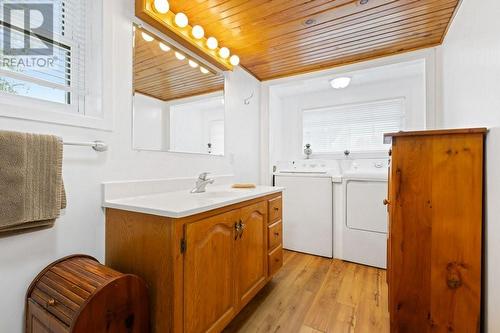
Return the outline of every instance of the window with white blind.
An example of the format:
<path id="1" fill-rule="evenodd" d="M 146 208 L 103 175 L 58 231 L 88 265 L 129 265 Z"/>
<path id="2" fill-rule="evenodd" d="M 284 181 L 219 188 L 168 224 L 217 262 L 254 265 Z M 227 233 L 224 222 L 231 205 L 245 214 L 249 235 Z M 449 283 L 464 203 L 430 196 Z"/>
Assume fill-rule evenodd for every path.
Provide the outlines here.
<path id="1" fill-rule="evenodd" d="M 383 144 L 383 134 L 387 132 L 393 132 L 401 130 L 404 126 L 405 114 L 405 99 L 396 99 L 368 102 L 364 103 L 335 106 L 318 109 L 303 110 L 303 145 L 310 144 L 314 153 L 338 153 L 347 150 L 354 152 L 370 152 L 387 150 L 390 146 Z"/>
<path id="2" fill-rule="evenodd" d="M 87 12 L 87 0 L 33 0 L 25 1 L 21 0 L 13 1 L 0 0 L 0 20 L 1 24 L 0 45 L 0 97 L 6 95 L 64 105 L 63 110 L 84 114 L 85 96 L 85 64 L 87 32 L 86 28 Z"/>

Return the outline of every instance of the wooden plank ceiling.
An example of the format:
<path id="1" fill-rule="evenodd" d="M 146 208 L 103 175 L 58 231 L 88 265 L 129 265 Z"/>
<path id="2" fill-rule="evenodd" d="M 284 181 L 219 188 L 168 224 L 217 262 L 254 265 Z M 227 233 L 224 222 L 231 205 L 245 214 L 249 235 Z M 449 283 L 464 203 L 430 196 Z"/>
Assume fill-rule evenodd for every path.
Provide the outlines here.
<path id="1" fill-rule="evenodd" d="M 442 42 L 447 29 L 460 0 L 251 0 L 198 0 L 194 1 L 170 0 L 171 10 L 176 13 L 183 12 L 187 14 L 191 24 L 199 24 L 204 27 L 207 34 L 216 37 L 222 45 L 227 46 L 241 57 L 241 64 L 261 80 L 265 80 L 307 72 L 438 45 Z"/>
<path id="2" fill-rule="evenodd" d="M 201 73 L 200 68 L 193 68 L 189 66 L 187 58 L 181 61 L 176 58 L 174 54 L 175 49 L 166 42 L 162 42 L 172 48 L 169 52 L 162 51 L 159 46 L 159 39 L 149 42 L 146 41 L 141 37 L 142 29 L 137 28 L 135 34 L 134 65 L 134 91 L 152 97 L 165 101 L 224 90 L 224 77 L 221 73 L 217 75 L 211 72 L 207 74 Z M 146 32 L 151 36 L 154 34 Z"/>

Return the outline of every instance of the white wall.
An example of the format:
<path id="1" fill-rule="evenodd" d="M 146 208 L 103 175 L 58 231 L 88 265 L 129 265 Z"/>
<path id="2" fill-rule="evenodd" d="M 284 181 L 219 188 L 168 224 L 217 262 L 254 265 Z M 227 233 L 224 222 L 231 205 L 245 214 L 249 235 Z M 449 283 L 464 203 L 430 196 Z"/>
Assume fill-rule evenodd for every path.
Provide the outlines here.
<path id="1" fill-rule="evenodd" d="M 441 88 L 442 127 L 465 127 L 486 126 L 491 128 L 487 138 L 486 193 L 486 270 L 486 331 L 492 333 L 500 332 L 500 262 L 498 258 L 500 251 L 500 107 L 500 2 L 493 0 L 476 1 L 464 0 L 453 22 L 443 45 L 438 50 L 439 74 L 442 81 Z"/>
<path id="2" fill-rule="evenodd" d="M 130 95 L 132 90 L 132 0 L 105 0 L 108 11 L 105 15 L 106 20 L 112 20 L 112 30 L 107 38 L 110 42 L 105 47 L 107 73 L 113 73 L 104 78 L 109 92 L 105 97 L 105 112 L 112 110 L 114 117 L 114 130 L 109 132 L 0 117 L 0 129 L 58 134 L 66 140 L 102 140 L 109 143 L 110 150 L 105 153 L 97 153 L 88 148 L 80 147 L 65 147 L 63 172 L 68 198 L 68 207 L 64 215 L 57 222 L 54 228 L 0 239 L 0 327 L 0 332 L 22 333 L 25 292 L 30 282 L 43 267 L 60 257 L 75 253 L 91 254 L 102 261 L 104 252 L 104 215 L 100 206 L 101 196 L 100 182 L 107 180 L 142 179 L 194 176 L 203 171 L 209 171 L 218 174 L 235 173 L 237 181 L 258 182 L 259 176 L 259 82 L 244 71 L 239 69 L 228 75 L 226 98 L 227 114 L 227 156 L 223 157 L 143 151 L 132 151 L 132 108 Z M 256 94 L 250 105 L 244 105 L 243 100 L 254 90 Z"/>
<path id="3" fill-rule="evenodd" d="M 261 129 L 260 108 L 260 81 L 254 80 L 245 70 L 237 70 L 231 75 L 227 77 L 225 95 L 226 93 L 226 129 L 225 133 L 226 139 L 226 143 L 225 148 L 226 154 L 233 166 L 237 180 L 255 182 L 259 183 L 260 177 L 260 133 Z M 248 105 L 244 104 L 243 100 L 249 98 L 253 92 L 253 96 L 250 100 Z"/>
<path id="4" fill-rule="evenodd" d="M 283 99 L 275 93 L 269 93 L 269 127 L 269 154 L 273 164 L 276 161 L 282 161 L 287 160 L 287 155 L 286 150 L 283 143 L 283 135 L 285 126 L 283 120 L 285 118 L 284 114 L 285 112 L 283 104 Z M 270 167 L 266 166 L 266 170 Z M 292 145 L 295 147 L 296 143 Z"/>
<path id="5" fill-rule="evenodd" d="M 219 121 L 224 123 L 225 110 L 225 106 L 222 101 L 224 97 L 222 93 L 213 94 L 212 93 L 203 98 L 203 95 L 181 100 L 176 100 L 169 102 L 170 126 L 169 130 L 170 134 L 170 151 L 208 153 L 208 148 L 207 143 L 211 142 L 210 137 L 210 128 L 213 121 Z M 220 147 L 211 146 L 213 154 L 223 154 L 224 148 L 222 143 Z M 192 102 L 187 102 L 190 100 L 195 100 Z"/>
<path id="6" fill-rule="evenodd" d="M 162 150 L 166 146 L 168 150 L 168 142 L 164 143 L 164 138 L 163 134 L 166 127 L 164 123 L 168 121 L 168 117 L 164 117 L 166 107 L 164 102 L 158 99 L 143 95 L 139 93 L 134 93 L 133 108 L 134 108 L 133 115 L 133 145 L 135 149 L 158 150 Z"/>

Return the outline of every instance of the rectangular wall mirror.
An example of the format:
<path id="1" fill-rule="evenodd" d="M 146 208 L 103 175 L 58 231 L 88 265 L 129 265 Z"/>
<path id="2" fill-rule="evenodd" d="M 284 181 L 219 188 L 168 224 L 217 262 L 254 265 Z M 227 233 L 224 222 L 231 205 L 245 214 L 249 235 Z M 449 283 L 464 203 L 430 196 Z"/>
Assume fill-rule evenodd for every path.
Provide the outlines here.
<path id="1" fill-rule="evenodd" d="M 225 108 L 224 83 L 224 75 L 213 71 L 209 67 L 143 28 L 135 26 L 134 33 L 133 90 L 133 148 L 137 150 L 146 150 L 219 155 L 224 155 Z"/>

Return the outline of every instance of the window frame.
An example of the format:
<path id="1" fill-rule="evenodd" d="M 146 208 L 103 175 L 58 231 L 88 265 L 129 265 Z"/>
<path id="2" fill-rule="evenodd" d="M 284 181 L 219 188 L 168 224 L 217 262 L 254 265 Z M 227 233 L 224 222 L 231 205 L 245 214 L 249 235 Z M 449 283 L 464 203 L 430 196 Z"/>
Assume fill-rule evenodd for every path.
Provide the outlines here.
<path id="1" fill-rule="evenodd" d="M 303 121 L 304 113 L 310 111 L 321 111 L 333 108 L 337 108 L 381 102 L 397 101 L 401 101 L 403 108 L 402 113 L 401 126 L 400 131 L 405 128 L 407 120 L 407 101 L 405 96 L 393 96 L 395 97 L 370 100 L 365 100 L 347 103 L 330 105 L 311 108 L 300 108 L 300 141 L 302 145 L 298 153 L 302 156 L 304 147 L 304 125 Z M 385 157 L 390 149 L 390 146 L 386 149 L 380 150 L 349 150 L 349 158 L 376 158 Z M 313 152 L 312 156 L 316 158 L 323 158 L 338 159 L 345 158 L 344 150 L 327 152 L 315 152 L 312 146 Z"/>
<path id="2" fill-rule="evenodd" d="M 0 118 L 12 118 L 50 123 L 109 131 L 113 129 L 113 121 L 112 114 L 104 111 L 102 94 L 104 89 L 108 90 L 112 87 L 105 87 L 103 78 L 105 74 L 103 70 L 105 61 L 104 46 L 111 36 L 112 22 L 103 19 L 112 9 L 108 1 L 87 1 L 87 21 L 85 25 L 87 40 L 85 55 L 85 69 L 83 73 L 79 68 L 74 69 L 82 74 L 84 78 L 79 77 L 75 85 L 71 90 L 86 91 L 83 93 L 72 94 L 70 104 L 63 104 L 26 96 L 19 96 L 5 92 L 0 92 Z M 78 86 L 81 82 L 92 83 L 82 89 Z M 75 65 L 72 59 L 71 66 Z"/>

